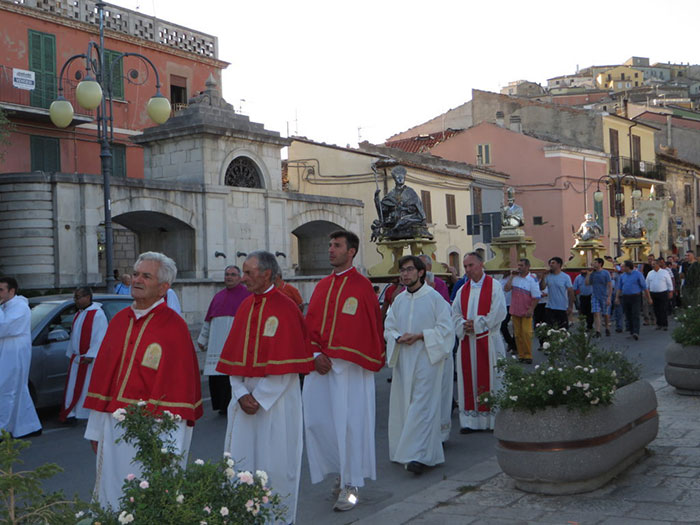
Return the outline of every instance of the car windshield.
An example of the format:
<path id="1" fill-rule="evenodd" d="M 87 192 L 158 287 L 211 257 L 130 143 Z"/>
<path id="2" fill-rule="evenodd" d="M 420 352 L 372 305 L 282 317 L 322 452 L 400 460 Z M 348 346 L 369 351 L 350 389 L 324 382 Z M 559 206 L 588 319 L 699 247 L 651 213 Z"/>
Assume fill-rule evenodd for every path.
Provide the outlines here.
<path id="1" fill-rule="evenodd" d="M 43 303 L 38 303 L 32 306 L 31 311 L 31 331 L 34 331 L 36 327 L 40 324 L 43 319 L 52 312 L 56 307 L 56 303 L 45 302 Z"/>

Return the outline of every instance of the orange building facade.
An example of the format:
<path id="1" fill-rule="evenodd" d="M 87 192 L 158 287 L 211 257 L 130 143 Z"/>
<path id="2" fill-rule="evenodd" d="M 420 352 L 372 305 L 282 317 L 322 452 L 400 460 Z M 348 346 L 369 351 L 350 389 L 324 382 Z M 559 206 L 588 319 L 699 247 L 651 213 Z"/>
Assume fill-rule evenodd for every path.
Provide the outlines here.
<path id="1" fill-rule="evenodd" d="M 100 174 L 101 168 L 96 133 L 95 111 L 82 109 L 75 101 L 76 73 L 84 78 L 86 65 L 81 58 L 73 61 L 63 74 L 64 95 L 72 104 L 76 113 L 72 125 L 65 129 L 57 129 L 49 119 L 49 106 L 57 96 L 57 80 L 63 65 L 71 56 L 87 52 L 89 40 L 99 41 L 99 33 L 95 2 L 88 0 L 72 2 L 26 0 L 21 4 L 0 0 L 3 39 L 0 48 L 0 106 L 13 124 L 4 162 L 0 164 L 0 173 L 26 173 L 39 171 L 49 173 Z M 160 77 L 161 93 L 170 100 L 174 111 L 187 104 L 188 99 L 204 89 L 205 80 L 211 75 L 221 86 L 221 72 L 228 64 L 217 59 L 217 38 L 129 10 L 107 4 L 105 11 L 105 36 L 106 64 L 119 53 L 140 53 L 152 61 Z M 156 92 L 156 79 L 151 68 L 137 57 L 127 57 L 113 69 L 116 73 L 111 83 L 113 94 L 113 177 L 144 178 L 143 148 L 129 139 L 154 124 L 147 115 L 146 104 Z M 17 76 L 34 77 L 34 90 L 18 88 Z"/>

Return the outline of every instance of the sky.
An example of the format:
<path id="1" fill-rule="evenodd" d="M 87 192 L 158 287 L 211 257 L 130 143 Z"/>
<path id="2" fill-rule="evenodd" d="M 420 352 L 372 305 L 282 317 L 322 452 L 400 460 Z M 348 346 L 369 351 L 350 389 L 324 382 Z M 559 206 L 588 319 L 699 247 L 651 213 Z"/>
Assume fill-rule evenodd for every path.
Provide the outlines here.
<path id="1" fill-rule="evenodd" d="M 621 63 L 633 56 L 649 57 L 651 62 L 700 63 L 700 47 L 697 43 L 697 21 L 700 17 L 700 3 L 696 0 L 618 0 L 575 2 L 472 1 L 360 0 L 353 1 L 279 0 L 111 0 L 115 4 L 219 37 L 219 58 L 230 63 L 222 76 L 224 98 L 252 119 L 285 136 L 300 135 L 316 141 L 354 146 L 362 139 L 376 143 L 469 101 L 472 88 L 497 92 L 510 81 L 524 79 L 545 84 L 547 78 L 575 72 L 577 67 Z"/>

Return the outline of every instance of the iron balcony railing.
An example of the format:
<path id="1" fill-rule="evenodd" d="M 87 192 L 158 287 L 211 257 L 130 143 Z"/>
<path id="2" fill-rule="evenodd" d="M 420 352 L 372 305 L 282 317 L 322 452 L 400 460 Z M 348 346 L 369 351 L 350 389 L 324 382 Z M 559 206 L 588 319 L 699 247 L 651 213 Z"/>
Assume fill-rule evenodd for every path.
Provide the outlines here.
<path id="1" fill-rule="evenodd" d="M 612 175 L 621 175 L 630 174 L 636 177 L 643 177 L 649 179 L 666 182 L 666 175 L 665 166 L 636 159 L 618 156 L 610 158 L 610 166 L 609 173 Z"/>

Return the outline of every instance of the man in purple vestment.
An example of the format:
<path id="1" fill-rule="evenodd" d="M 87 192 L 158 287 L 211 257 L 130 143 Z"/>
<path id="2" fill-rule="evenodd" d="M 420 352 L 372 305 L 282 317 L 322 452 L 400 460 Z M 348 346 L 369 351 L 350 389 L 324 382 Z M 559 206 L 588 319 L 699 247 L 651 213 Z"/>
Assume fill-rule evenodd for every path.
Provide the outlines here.
<path id="1" fill-rule="evenodd" d="M 226 267 L 224 280 L 225 288 L 216 294 L 212 300 L 207 313 L 197 341 L 200 349 L 208 351 L 203 374 L 209 378 L 209 386 L 213 409 L 218 410 L 220 414 L 225 415 L 231 398 L 231 389 L 229 376 L 220 374 L 215 370 L 221 351 L 233 324 L 234 317 L 241 303 L 250 293 L 241 283 L 241 270 L 235 265 Z"/>

